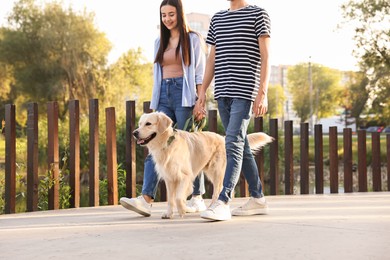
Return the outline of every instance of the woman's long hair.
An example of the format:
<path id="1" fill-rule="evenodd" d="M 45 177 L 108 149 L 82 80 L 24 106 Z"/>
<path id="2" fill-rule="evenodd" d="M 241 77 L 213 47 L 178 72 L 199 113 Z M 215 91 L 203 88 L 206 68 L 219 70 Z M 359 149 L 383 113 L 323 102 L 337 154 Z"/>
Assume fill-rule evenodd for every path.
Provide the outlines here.
<path id="1" fill-rule="evenodd" d="M 177 14 L 177 27 L 179 31 L 179 42 L 176 48 L 176 57 L 180 52 L 180 46 L 182 51 L 182 57 L 184 64 L 188 66 L 191 62 L 190 53 L 190 44 L 189 33 L 192 32 L 187 24 L 186 18 L 184 12 L 183 5 L 181 0 L 163 0 L 160 6 L 160 45 L 154 61 L 155 63 L 159 63 L 161 64 L 163 60 L 163 56 L 164 52 L 168 45 L 170 36 L 170 30 L 163 24 L 162 20 L 161 7 L 166 5 L 170 5 L 176 8 Z"/>

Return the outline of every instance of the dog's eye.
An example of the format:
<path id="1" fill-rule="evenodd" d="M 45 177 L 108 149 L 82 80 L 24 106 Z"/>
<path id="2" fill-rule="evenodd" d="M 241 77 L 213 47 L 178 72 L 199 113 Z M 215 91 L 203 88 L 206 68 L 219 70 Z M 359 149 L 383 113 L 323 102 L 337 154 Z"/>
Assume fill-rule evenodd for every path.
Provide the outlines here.
<path id="1" fill-rule="evenodd" d="M 144 125 L 149 126 L 152 124 L 149 122 L 148 122 Z"/>

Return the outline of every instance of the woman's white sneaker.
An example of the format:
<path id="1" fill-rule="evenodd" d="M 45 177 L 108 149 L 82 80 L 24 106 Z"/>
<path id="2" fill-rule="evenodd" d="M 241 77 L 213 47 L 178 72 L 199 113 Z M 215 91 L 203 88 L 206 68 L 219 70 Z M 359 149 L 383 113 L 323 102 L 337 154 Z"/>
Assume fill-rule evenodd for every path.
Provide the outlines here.
<path id="1" fill-rule="evenodd" d="M 207 208 L 202 197 L 200 196 L 192 196 L 192 197 L 187 203 L 186 207 L 186 211 L 187 213 L 191 213 L 200 212 L 206 210 Z"/>
<path id="2" fill-rule="evenodd" d="M 129 210 L 133 211 L 146 217 L 152 216 L 151 215 L 151 210 L 152 204 L 146 202 L 146 201 L 142 195 L 135 198 L 128 198 L 124 197 L 120 198 L 120 204 L 125 208 Z"/>
<path id="3" fill-rule="evenodd" d="M 220 221 L 228 220 L 231 219 L 231 214 L 229 204 L 226 203 L 220 200 L 218 200 L 210 205 L 210 207 L 206 210 L 202 212 L 201 212 L 200 216 L 205 219 Z"/>
<path id="4" fill-rule="evenodd" d="M 266 202 L 264 197 L 260 198 L 249 197 L 251 198 L 243 205 L 239 207 L 232 210 L 232 215 L 235 216 L 247 216 L 254 215 L 267 214 L 268 212 L 268 207 L 267 202 Z"/>

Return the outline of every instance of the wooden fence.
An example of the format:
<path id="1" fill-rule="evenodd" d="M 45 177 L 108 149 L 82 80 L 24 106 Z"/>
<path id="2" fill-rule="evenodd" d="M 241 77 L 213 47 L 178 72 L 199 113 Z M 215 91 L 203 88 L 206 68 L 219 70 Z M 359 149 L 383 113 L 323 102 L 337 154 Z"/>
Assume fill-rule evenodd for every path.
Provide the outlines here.
<path id="1" fill-rule="evenodd" d="M 315 164 L 315 193 L 320 194 L 324 193 L 323 125 L 316 125 L 314 130 L 315 152 L 314 162 L 309 161 L 309 138 L 308 123 L 301 123 L 300 128 L 300 194 L 309 194 L 309 163 Z M 27 211 L 38 211 L 38 104 L 30 103 L 27 110 L 28 115 L 27 124 Z M 5 139 L 6 145 L 5 168 L 5 214 L 15 213 L 16 193 L 16 132 L 15 105 L 8 103 L 5 107 Z M 70 153 L 69 164 L 71 195 L 70 206 L 76 208 L 80 206 L 80 132 L 79 128 L 80 116 L 79 100 L 71 100 L 69 104 L 69 127 Z M 99 105 L 97 99 L 90 99 L 89 107 L 89 206 L 99 206 Z M 116 205 L 118 201 L 116 139 L 116 119 L 114 107 L 105 108 L 108 199 L 108 205 Z M 132 133 L 136 126 L 135 101 L 126 101 L 126 157 L 125 166 L 126 174 L 126 197 L 136 197 L 136 142 L 132 137 Z M 48 102 L 47 107 L 48 133 L 47 140 L 47 164 L 53 179 L 58 181 L 59 175 L 58 102 Z M 270 144 L 269 155 L 269 190 L 270 195 L 276 195 L 280 193 L 282 182 L 278 180 L 283 173 L 278 171 L 283 167 L 279 167 L 279 146 L 278 119 L 269 119 L 269 133 L 275 140 Z M 284 194 L 294 194 L 293 127 L 293 121 L 284 121 L 284 127 Z M 330 193 L 339 193 L 339 175 L 338 138 L 337 127 L 329 127 L 329 155 Z M 343 131 L 343 166 L 344 192 L 353 192 L 352 130 L 346 127 Z M 358 152 L 358 192 L 367 192 L 368 188 L 367 176 L 366 143 L 366 133 L 363 129 L 357 132 Z M 382 182 L 380 152 L 380 133 L 372 133 L 372 191 L 382 191 Z M 59 182 L 55 181 L 49 192 L 49 209 L 59 209 Z M 208 113 L 208 131 L 217 132 L 217 111 L 211 109 Z M 386 138 L 387 190 L 390 190 L 390 134 Z M 255 156 L 260 176 L 264 185 L 264 150 Z M 263 118 L 255 118 L 254 123 L 254 132 L 263 131 Z M 240 196 L 248 196 L 247 183 L 240 178 Z M 160 185 L 160 200 L 166 200 L 165 185 Z M 150 112 L 149 102 L 144 102 L 144 112 Z"/>

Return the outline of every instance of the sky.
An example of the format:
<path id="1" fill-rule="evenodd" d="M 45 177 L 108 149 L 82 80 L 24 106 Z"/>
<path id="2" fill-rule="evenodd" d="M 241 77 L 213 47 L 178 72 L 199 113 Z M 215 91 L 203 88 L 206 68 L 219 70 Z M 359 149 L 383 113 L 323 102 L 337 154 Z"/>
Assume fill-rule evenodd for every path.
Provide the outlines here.
<path id="1" fill-rule="evenodd" d="M 268 11 L 271 19 L 271 65 L 294 65 L 300 63 L 313 62 L 329 67 L 342 70 L 357 70 L 357 62 L 352 53 L 354 46 L 352 29 L 346 26 L 341 29 L 337 29 L 338 25 L 342 23 L 342 15 L 340 6 L 348 0 L 246 0 L 250 4 L 254 4 L 264 8 Z M 75 11 L 85 9 L 95 13 L 95 20 L 97 28 L 106 34 L 113 46 L 108 58 L 110 62 L 114 62 L 124 53 L 133 48 L 141 47 L 144 55 L 149 61 L 153 61 L 153 43 L 159 33 L 157 26 L 159 22 L 159 7 L 162 0 L 63 0 L 65 6 L 71 5 Z M 212 15 L 221 10 L 229 8 L 229 2 L 225 0 L 182 0 L 186 13 L 196 12 Z M 15 0 L 1 0 L 0 6 L 0 25 L 6 25 L 6 18 L 12 10 Z M 51 0 L 38 0 L 42 2 Z"/>

